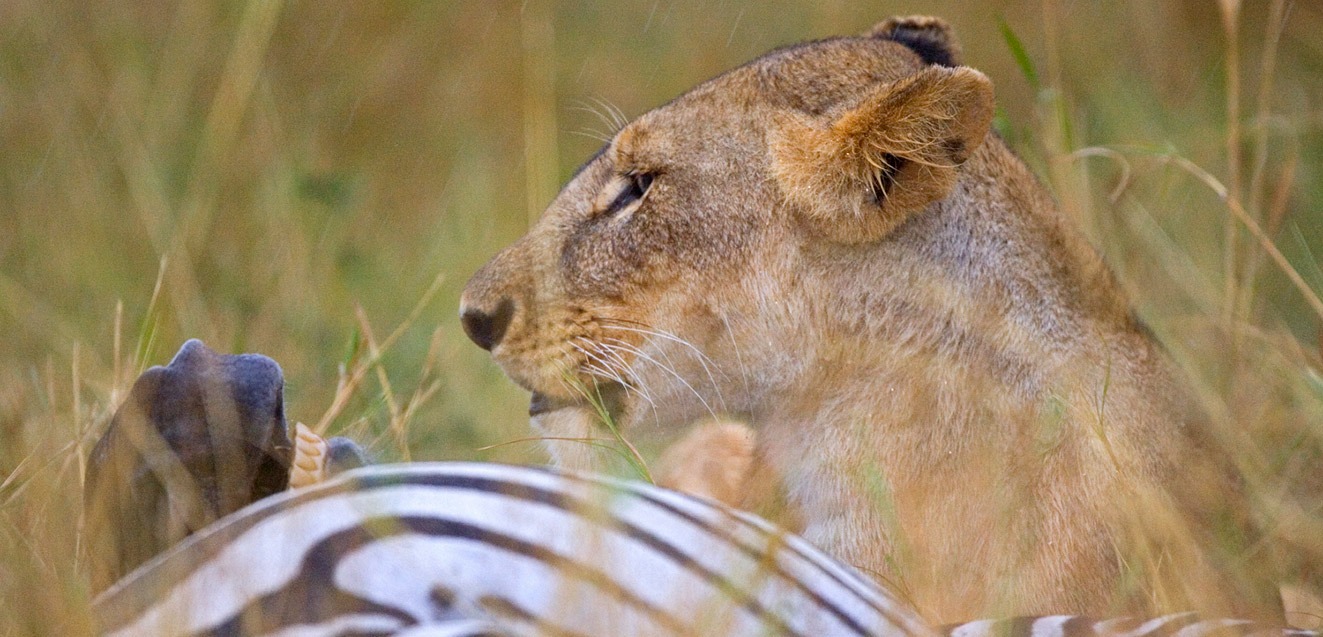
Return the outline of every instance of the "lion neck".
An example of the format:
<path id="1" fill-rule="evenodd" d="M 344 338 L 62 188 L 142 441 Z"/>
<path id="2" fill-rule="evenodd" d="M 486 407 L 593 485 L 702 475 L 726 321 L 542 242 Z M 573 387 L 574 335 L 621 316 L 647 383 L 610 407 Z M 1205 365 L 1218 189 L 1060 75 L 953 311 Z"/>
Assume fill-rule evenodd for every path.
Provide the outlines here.
<path id="1" fill-rule="evenodd" d="M 1023 165 L 994 137 L 968 163 L 951 195 L 905 223 L 886 239 L 869 245 L 840 246 L 807 239 L 795 254 L 770 257 L 795 276 L 763 278 L 754 298 L 794 299 L 769 310 L 766 302 L 756 308 L 767 364 L 757 366 L 771 371 L 760 395 L 750 400 L 753 423 L 790 441 L 806 430 L 858 437 L 860 461 L 874 463 L 896 478 L 963 457 L 967 461 L 992 451 L 1016 452 L 1027 434 L 1026 426 L 1063 409 L 1059 404 L 1089 401 L 1088 389 L 1113 370 L 1118 376 L 1145 363 L 1117 359 L 1133 349 L 1137 358 L 1152 356 L 1151 345 L 1142 337 L 1116 284 L 1091 247 L 1064 223 L 1049 196 Z"/>

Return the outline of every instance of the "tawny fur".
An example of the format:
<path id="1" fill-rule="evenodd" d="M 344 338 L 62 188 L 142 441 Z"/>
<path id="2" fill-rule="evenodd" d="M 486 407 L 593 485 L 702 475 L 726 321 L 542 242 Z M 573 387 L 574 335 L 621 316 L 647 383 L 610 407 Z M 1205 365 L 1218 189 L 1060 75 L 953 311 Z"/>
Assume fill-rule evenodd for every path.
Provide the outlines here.
<path id="1" fill-rule="evenodd" d="M 682 438 L 664 451 L 656 462 L 655 477 L 658 485 L 712 499 L 731 506 L 741 506 L 750 490 L 748 483 L 753 467 L 755 438 L 754 432 L 742 423 L 726 420 L 714 420 L 698 424 Z"/>
<path id="2" fill-rule="evenodd" d="M 582 388 L 596 386 L 626 436 L 679 430 L 699 419 L 733 415 L 758 431 L 757 462 L 781 480 L 790 514 L 811 541 L 899 589 L 937 622 L 984 616 L 1062 612 L 1096 614 L 1199 609 L 1217 613 L 1270 613 L 1272 588 L 1232 576 L 1248 537 L 1236 483 L 1161 349 L 1140 323 L 1097 253 L 1066 223 L 1045 188 L 988 128 L 993 106 L 990 81 L 972 68 L 931 66 L 922 58 L 958 60 L 958 48 L 948 27 L 933 18 L 901 18 L 882 23 L 870 36 L 826 40 L 778 50 L 705 83 L 629 124 L 568 184 L 531 231 L 476 273 L 463 295 L 464 312 L 493 314 L 504 304 L 513 311 L 491 353 L 518 384 L 563 406 L 533 418 L 533 426 L 549 436 L 584 437 L 599 429 Z M 595 460 L 584 444 L 552 442 L 549 451 L 561 465 L 593 469 Z M 642 197 L 629 190 L 642 174 L 652 179 Z"/>

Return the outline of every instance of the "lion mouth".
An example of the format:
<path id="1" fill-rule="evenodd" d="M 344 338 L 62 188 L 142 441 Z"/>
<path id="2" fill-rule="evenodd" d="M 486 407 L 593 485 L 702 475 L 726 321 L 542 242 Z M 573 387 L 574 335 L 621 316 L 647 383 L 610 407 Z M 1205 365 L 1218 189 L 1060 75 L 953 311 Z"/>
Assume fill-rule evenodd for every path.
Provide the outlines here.
<path id="1" fill-rule="evenodd" d="M 594 386 L 591 390 L 593 395 L 591 398 L 584 396 L 569 398 L 554 397 L 538 391 L 531 392 L 528 414 L 531 418 L 563 409 L 574 407 L 588 408 L 595 411 L 603 411 L 614 416 L 620 413 L 623 406 L 622 402 L 625 392 L 625 388 L 618 384 L 611 383 Z"/>
<path id="2" fill-rule="evenodd" d="M 531 396 L 529 407 L 529 416 L 534 417 L 564 408 L 583 404 L 583 401 L 577 401 L 558 398 L 554 398 L 540 392 L 534 391 Z"/>

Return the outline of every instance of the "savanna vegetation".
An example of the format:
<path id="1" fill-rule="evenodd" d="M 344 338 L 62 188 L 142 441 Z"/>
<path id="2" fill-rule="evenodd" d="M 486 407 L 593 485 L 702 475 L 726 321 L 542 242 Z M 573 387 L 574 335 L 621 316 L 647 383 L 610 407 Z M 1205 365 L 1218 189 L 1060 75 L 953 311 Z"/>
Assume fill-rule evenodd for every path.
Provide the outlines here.
<path id="1" fill-rule="evenodd" d="M 467 275 L 523 231 L 565 179 L 618 125 L 703 80 L 777 45 L 865 29 L 891 14 L 932 13 L 951 21 L 965 47 L 965 60 L 995 80 L 1000 105 L 996 129 L 1022 154 L 1112 264 L 1145 318 L 1177 358 L 1240 464 L 1269 534 L 1264 549 L 1323 564 L 1323 126 L 1323 4 L 1277 0 L 1066 2 L 1061 0 L 765 1 L 622 0 L 611 2 L 212 2 L 5 0 L 0 9 L 0 634 L 56 634 L 86 629 L 87 590 L 79 574 L 81 468 L 88 451 L 136 375 L 196 336 L 218 350 L 265 352 L 283 365 L 289 418 L 361 440 L 381 459 L 474 459 L 532 464 L 544 460 L 526 425 L 527 400 L 462 333 L 454 314 Z"/>

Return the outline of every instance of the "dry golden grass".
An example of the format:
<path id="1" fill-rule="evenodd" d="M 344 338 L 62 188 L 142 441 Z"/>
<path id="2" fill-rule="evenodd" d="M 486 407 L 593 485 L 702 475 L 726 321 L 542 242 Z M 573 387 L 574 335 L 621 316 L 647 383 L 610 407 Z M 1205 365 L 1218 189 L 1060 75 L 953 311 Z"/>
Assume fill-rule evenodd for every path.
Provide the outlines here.
<path id="1" fill-rule="evenodd" d="M 1000 131 L 1036 169 L 1115 267 L 1145 316 L 1180 361 L 1246 473 L 1275 548 L 1323 564 L 1323 367 L 1319 328 L 1323 315 L 1323 81 L 1323 8 L 1309 1 L 1064 3 L 1059 0 L 898 2 L 882 7 L 851 1 L 736 3 L 647 0 L 558 6 L 544 0 L 490 3 L 74 2 L 58 0 L 6 0 L 0 6 L 0 362 L 0 635 L 85 632 L 86 589 L 78 573 L 79 497 L 83 457 L 138 371 L 163 362 L 186 337 L 200 337 L 217 350 L 265 352 L 284 365 L 289 416 L 368 441 L 386 459 L 459 458 L 537 462 L 534 444 L 500 444 L 526 436 L 525 399 L 461 333 L 453 314 L 464 280 L 489 256 L 519 235 L 560 183 L 613 127 L 614 110 L 631 118 L 705 78 L 782 43 L 862 30 L 891 13 L 932 13 L 948 17 L 962 38 L 968 60 L 997 82 Z"/>

